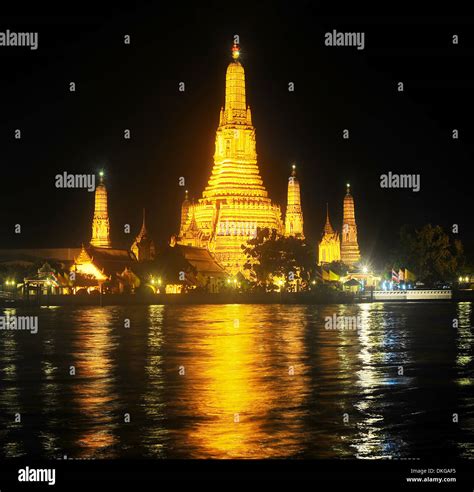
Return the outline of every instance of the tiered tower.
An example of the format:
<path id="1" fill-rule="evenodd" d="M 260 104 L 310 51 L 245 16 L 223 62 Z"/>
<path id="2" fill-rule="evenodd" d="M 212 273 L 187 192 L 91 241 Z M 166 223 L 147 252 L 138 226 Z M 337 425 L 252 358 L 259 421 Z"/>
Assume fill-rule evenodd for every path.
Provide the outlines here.
<path id="1" fill-rule="evenodd" d="M 333 228 L 330 222 L 328 207 L 327 203 L 327 212 L 326 221 L 322 238 L 318 246 L 318 262 L 320 265 L 323 264 L 341 260 L 340 244 L 340 240 L 339 235 Z"/>
<path id="2" fill-rule="evenodd" d="M 188 190 L 186 190 L 185 193 L 185 197 L 182 203 L 181 210 L 181 219 L 180 226 L 179 237 L 182 237 L 186 231 L 189 225 L 188 220 L 191 204 L 189 197 Z"/>
<path id="3" fill-rule="evenodd" d="M 350 266 L 351 266 L 357 263 L 360 259 L 360 253 L 357 238 L 357 228 L 355 219 L 354 202 L 353 198 L 350 192 L 350 184 L 347 184 L 347 191 L 344 198 L 343 211 L 343 221 L 341 247 L 341 261 Z"/>
<path id="4" fill-rule="evenodd" d="M 111 248 L 110 233 L 110 226 L 108 212 L 107 190 L 103 181 L 103 171 L 99 172 L 100 182 L 95 191 L 95 207 L 92 228 L 92 234 L 91 245 L 104 248 Z"/>
<path id="5" fill-rule="evenodd" d="M 294 236 L 298 238 L 304 238 L 303 225 L 303 216 L 301 204 L 300 187 L 299 181 L 296 176 L 296 167 L 293 163 L 291 176 L 289 177 L 287 199 L 287 205 L 285 217 L 285 236 Z"/>
<path id="6" fill-rule="evenodd" d="M 208 184 L 197 204 L 186 204 L 187 216 L 182 223 L 178 243 L 207 247 L 228 272 L 234 274 L 242 270 L 246 259 L 240 247 L 255 235 L 257 227 L 275 229 L 281 234 L 283 230 L 280 207 L 271 202 L 259 173 L 257 161 L 255 129 L 252 124 L 250 107 L 246 106 L 245 79 L 244 69 L 239 61 L 240 54 L 238 45 L 234 45 L 232 51 L 233 60 L 227 68 L 226 77 L 225 108 L 221 108 L 215 143 L 214 164 Z"/>
<path id="7" fill-rule="evenodd" d="M 146 228 L 145 217 L 145 209 L 143 209 L 143 220 L 141 229 L 134 242 L 131 247 L 131 250 L 139 262 L 146 261 L 150 261 L 154 259 L 155 255 L 155 246 L 153 240 L 149 237 L 148 232 Z"/>

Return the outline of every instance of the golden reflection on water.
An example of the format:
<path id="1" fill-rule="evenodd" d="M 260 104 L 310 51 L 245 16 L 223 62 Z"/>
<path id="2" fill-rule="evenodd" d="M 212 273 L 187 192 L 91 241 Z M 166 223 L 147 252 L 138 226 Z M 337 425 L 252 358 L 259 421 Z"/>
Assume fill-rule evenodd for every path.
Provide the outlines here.
<path id="1" fill-rule="evenodd" d="M 295 457 L 328 458 L 379 458 L 412 456 L 413 448 L 430 453 L 430 435 L 421 433 L 418 426 L 428 414 L 435 420 L 446 412 L 444 398 L 453 401 L 461 414 L 472 407 L 472 345 L 472 303 L 445 304 L 425 306 L 374 304 L 313 306 L 271 305 L 146 306 L 41 310 L 39 335 L 0 333 L 0 384 L 5 384 L 0 397 L 0 448 L 3 455 L 14 456 L 41 451 L 48 456 L 67 454 L 74 458 L 143 457 L 166 458 L 274 458 Z M 325 316 L 341 316 L 360 316 L 361 324 L 357 331 L 325 330 Z M 452 441 L 462 457 L 473 457 L 474 450 L 467 437 L 461 443 L 453 434 Z M 39 431 L 34 436 L 25 424 L 11 422 L 15 411 L 27 414 Z M 443 395 L 433 408 L 418 394 L 429 395 L 437 389 Z M 472 422 L 462 418 L 460 426 L 466 436 L 473 436 Z M 458 330 L 444 326 L 456 315 L 460 322 Z M 123 329 L 123 319 L 132 318 L 132 328 Z M 131 411 L 131 424 L 124 423 L 124 413 Z M 406 374 L 398 375 L 399 365 L 409 369 Z M 76 375 L 69 375 L 69 366 L 75 366 Z M 414 414 L 422 414 L 422 420 L 414 421 Z"/>
<path id="2" fill-rule="evenodd" d="M 80 450 L 75 457 L 93 457 L 98 453 L 103 457 L 107 457 L 108 451 L 116 442 L 115 432 L 119 416 L 113 414 L 116 407 L 116 396 L 113 390 L 113 378 L 111 373 L 113 362 L 111 354 L 114 348 L 111 335 L 112 325 L 111 312 L 105 309 L 97 308 L 82 312 L 78 322 L 81 328 L 74 340 L 74 359 L 71 365 L 75 366 L 76 375 L 70 378 L 77 378 L 77 384 L 72 384 L 72 406 L 79 413 L 81 420 L 88 424 L 82 425 L 76 443 Z"/>
<path id="3" fill-rule="evenodd" d="M 147 351 L 145 361 L 145 389 L 143 397 L 143 406 L 145 414 L 147 418 L 148 432 L 139 437 L 143 443 L 147 457 L 164 457 L 164 450 L 166 438 L 168 433 L 163 424 L 164 416 L 164 364 L 163 345 L 164 341 L 163 330 L 163 323 L 165 306 L 161 305 L 148 307 L 148 318 L 149 320 L 147 332 Z"/>
<path id="4" fill-rule="evenodd" d="M 300 360 L 305 322 L 298 316 L 288 317 L 280 331 L 271 332 L 271 326 L 262 317 L 262 311 L 258 306 L 244 305 L 228 305 L 224 306 L 208 306 L 200 311 L 196 321 L 196 310 L 190 309 L 188 323 L 184 328 L 188 339 L 184 344 L 195 343 L 193 352 L 187 350 L 189 356 L 177 362 L 186 372 L 181 376 L 182 386 L 175 397 L 185 401 L 184 412 L 192 412 L 196 424 L 189 426 L 183 445 L 193 449 L 198 457 L 214 458 L 235 457 L 279 457 L 294 452 L 301 422 L 297 413 L 289 413 L 289 407 L 298 407 L 305 396 L 306 377 Z"/>

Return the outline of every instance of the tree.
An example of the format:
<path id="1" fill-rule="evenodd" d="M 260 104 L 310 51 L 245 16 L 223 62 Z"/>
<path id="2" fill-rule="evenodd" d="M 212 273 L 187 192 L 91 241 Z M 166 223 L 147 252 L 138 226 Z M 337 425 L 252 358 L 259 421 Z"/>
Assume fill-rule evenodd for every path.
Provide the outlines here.
<path id="1" fill-rule="evenodd" d="M 280 236 L 275 230 L 267 228 L 258 228 L 255 238 L 249 240 L 242 248 L 247 257 L 247 261 L 243 268 L 250 271 L 250 278 L 254 288 L 265 290 L 276 290 L 275 279 L 284 278 L 291 286 L 293 281 L 299 281 L 301 290 L 307 288 L 316 264 L 316 259 L 314 249 L 307 245 L 305 240 L 293 237 Z"/>
<path id="2" fill-rule="evenodd" d="M 464 261 L 463 247 L 460 240 L 453 240 L 446 234 L 441 226 L 428 224 L 419 229 L 412 230 L 405 225 L 400 231 L 400 239 L 399 246 L 396 252 L 394 266 L 399 267 L 405 267 L 414 272 L 418 279 L 427 283 L 432 283 L 438 281 L 447 281 L 455 279 L 458 271 L 462 268 Z"/>

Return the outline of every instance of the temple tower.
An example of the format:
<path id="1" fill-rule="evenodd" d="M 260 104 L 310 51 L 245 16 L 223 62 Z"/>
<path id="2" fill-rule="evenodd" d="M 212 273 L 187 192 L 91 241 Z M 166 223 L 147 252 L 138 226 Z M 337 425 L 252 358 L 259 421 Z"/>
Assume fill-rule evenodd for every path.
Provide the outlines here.
<path id="1" fill-rule="evenodd" d="M 240 55 L 239 46 L 234 44 L 232 51 L 232 60 L 228 66 L 226 76 L 225 107 L 221 108 L 215 142 L 214 165 L 207 185 L 199 201 L 188 209 L 187 218 L 180 222 L 186 224 L 185 230 L 180 231 L 179 243 L 189 244 L 194 239 L 197 246 L 208 248 L 229 273 L 235 274 L 243 269 L 246 258 L 242 252 L 241 246 L 254 236 L 258 227 L 275 229 L 281 234 L 284 230 L 279 206 L 272 203 L 263 184 L 257 161 L 255 129 L 252 124 L 251 110 L 246 104 L 245 72 L 239 60 Z"/>
<path id="2" fill-rule="evenodd" d="M 288 182 L 287 204 L 285 218 L 285 236 L 292 236 L 304 239 L 303 224 L 303 215 L 301 205 L 300 186 L 299 181 L 296 176 L 296 167 L 293 163 L 292 168 L 292 172 Z"/>
<path id="3" fill-rule="evenodd" d="M 95 205 L 92 229 L 92 236 L 90 244 L 96 247 L 111 248 L 110 233 L 110 226 L 108 212 L 107 190 L 103 181 L 103 171 L 99 172 L 100 182 L 95 191 Z"/>
<path id="4" fill-rule="evenodd" d="M 327 203 L 327 210 L 326 221 L 322 238 L 318 245 L 318 262 L 320 265 L 323 264 L 341 260 L 340 244 L 340 240 L 339 235 L 333 228 L 330 221 L 328 207 Z"/>
<path id="5" fill-rule="evenodd" d="M 357 236 L 357 227 L 355 219 L 355 212 L 354 201 L 350 191 L 350 184 L 347 184 L 347 191 L 344 198 L 343 209 L 343 221 L 341 245 L 341 258 L 342 262 L 350 266 L 356 264 L 360 259 L 360 254 Z"/>
<path id="6" fill-rule="evenodd" d="M 139 262 L 146 261 L 150 261 L 154 259 L 155 255 L 155 246 L 153 240 L 149 237 L 148 232 L 146 228 L 145 215 L 145 209 L 143 209 L 143 220 L 141 229 L 134 242 L 131 247 L 131 250 Z"/>
<path id="7" fill-rule="evenodd" d="M 189 225 L 191 216 L 190 209 L 192 205 L 189 199 L 188 190 L 185 190 L 185 197 L 182 203 L 181 208 L 181 218 L 179 236 L 183 236 Z"/>

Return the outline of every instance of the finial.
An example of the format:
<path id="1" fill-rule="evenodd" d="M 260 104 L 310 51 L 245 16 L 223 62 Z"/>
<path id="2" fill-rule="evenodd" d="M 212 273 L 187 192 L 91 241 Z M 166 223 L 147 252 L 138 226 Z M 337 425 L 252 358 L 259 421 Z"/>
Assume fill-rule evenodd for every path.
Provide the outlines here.
<path id="1" fill-rule="evenodd" d="M 327 216 L 327 221 L 329 221 L 329 215 L 328 206 L 328 202 L 326 202 Z"/>
<path id="2" fill-rule="evenodd" d="M 99 171 L 99 177 L 101 185 L 103 183 L 104 171 L 102 170 Z"/>
<path id="3" fill-rule="evenodd" d="M 347 190 L 347 194 L 350 194 L 350 183 L 348 183 L 346 184 Z"/>
<path id="4" fill-rule="evenodd" d="M 238 44 L 234 42 L 232 49 L 232 58 L 237 61 L 240 55 L 240 49 Z"/>
<path id="5" fill-rule="evenodd" d="M 188 192 L 188 191 L 186 188 L 185 193 L 185 200 L 188 200 L 188 195 L 189 197 Z"/>
<path id="6" fill-rule="evenodd" d="M 292 174 L 290 175 L 295 176 L 296 176 L 296 165 L 294 164 L 292 164 Z"/>
<path id="7" fill-rule="evenodd" d="M 143 208 L 143 225 L 145 228 L 145 223 L 146 213 L 145 208 Z"/>

